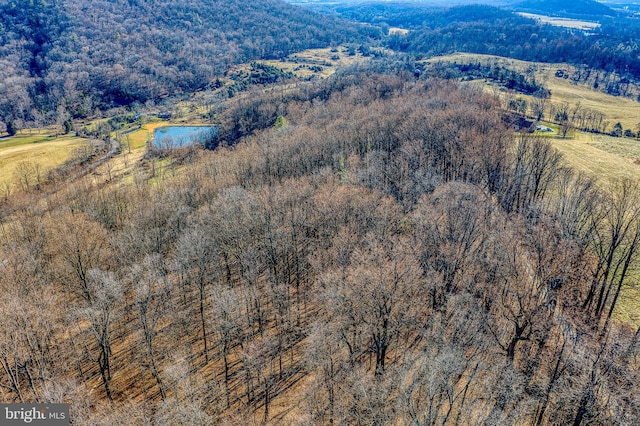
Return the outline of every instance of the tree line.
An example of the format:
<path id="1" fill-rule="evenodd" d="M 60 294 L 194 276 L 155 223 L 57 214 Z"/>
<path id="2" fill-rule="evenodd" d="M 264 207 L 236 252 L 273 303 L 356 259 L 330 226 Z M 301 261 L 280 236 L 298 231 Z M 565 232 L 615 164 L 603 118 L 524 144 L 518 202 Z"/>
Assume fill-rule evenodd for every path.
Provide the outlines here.
<path id="1" fill-rule="evenodd" d="M 523 74 L 505 67 L 496 64 L 466 63 L 460 63 L 456 62 L 448 63 L 437 62 L 428 66 L 428 75 L 449 79 L 462 79 L 466 80 L 485 79 L 515 92 L 534 96 L 538 98 L 547 98 L 551 96 L 551 91 L 547 89 L 541 84 L 536 81 L 534 77 L 529 77 Z"/>
<path id="2" fill-rule="evenodd" d="M 565 62 L 617 75 L 618 79 L 637 80 L 640 76 L 640 63 L 638 59 L 637 32 L 640 23 L 636 17 L 613 14 L 609 16 L 598 16 L 601 27 L 588 32 L 545 25 L 501 8 L 479 5 L 462 6 L 443 9 L 417 5 L 372 4 L 355 6 L 336 6 L 329 8 L 335 13 L 353 20 L 374 24 L 386 31 L 391 27 L 398 27 L 410 30 L 407 36 L 396 32 L 385 39 L 384 44 L 393 50 L 427 57 L 459 52 L 489 54 L 530 61 L 556 63 Z M 609 92 L 618 95 L 623 94 L 614 90 Z M 590 6 L 603 7 L 599 3 Z"/>

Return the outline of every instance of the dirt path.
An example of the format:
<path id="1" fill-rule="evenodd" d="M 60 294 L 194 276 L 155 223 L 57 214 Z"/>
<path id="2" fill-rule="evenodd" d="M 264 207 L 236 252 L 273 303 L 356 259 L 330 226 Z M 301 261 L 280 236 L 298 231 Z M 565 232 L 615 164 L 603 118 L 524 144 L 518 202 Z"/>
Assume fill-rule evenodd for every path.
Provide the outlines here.
<path id="1" fill-rule="evenodd" d="M 79 178 L 85 176 L 96 169 L 107 161 L 112 158 L 120 152 L 120 147 L 118 143 L 114 138 L 110 138 L 110 142 L 111 146 L 109 151 L 105 155 L 94 162 L 81 171 L 73 175 L 66 180 L 63 184 L 63 186 L 69 184 Z"/>

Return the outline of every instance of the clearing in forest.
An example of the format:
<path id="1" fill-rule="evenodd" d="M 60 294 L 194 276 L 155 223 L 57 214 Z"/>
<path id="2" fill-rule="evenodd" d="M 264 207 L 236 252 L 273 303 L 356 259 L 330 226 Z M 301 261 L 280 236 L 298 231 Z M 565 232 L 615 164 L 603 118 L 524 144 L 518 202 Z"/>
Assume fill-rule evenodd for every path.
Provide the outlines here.
<path id="1" fill-rule="evenodd" d="M 369 60 L 371 57 L 365 56 L 354 47 L 339 46 L 334 48 L 326 48 L 310 49 L 300 52 L 292 54 L 281 60 L 258 61 L 281 69 L 286 72 L 290 71 L 299 78 L 309 78 L 313 76 L 325 78 L 333 74 L 338 68 Z"/>
<path id="2" fill-rule="evenodd" d="M 555 138 L 551 139 L 553 145 L 563 154 L 567 164 L 576 170 L 597 178 L 602 181 L 609 182 L 623 178 L 640 178 L 640 142 L 634 139 L 620 138 L 582 132 L 576 132 L 576 138 Z"/>
<path id="3" fill-rule="evenodd" d="M 575 19 L 567 18 L 554 17 L 530 13 L 518 12 L 517 14 L 526 18 L 532 19 L 544 24 L 572 29 L 577 29 L 585 31 L 593 30 L 601 26 L 599 22 L 584 21 Z"/>
<path id="4" fill-rule="evenodd" d="M 16 136 L 0 139 L 0 185 L 3 187 L 14 184 L 17 169 L 26 163 L 33 167 L 37 167 L 44 177 L 48 169 L 59 167 L 73 156 L 74 151 L 86 143 L 86 139 L 70 135 L 56 136 L 51 130 L 38 130 L 19 132 Z"/>

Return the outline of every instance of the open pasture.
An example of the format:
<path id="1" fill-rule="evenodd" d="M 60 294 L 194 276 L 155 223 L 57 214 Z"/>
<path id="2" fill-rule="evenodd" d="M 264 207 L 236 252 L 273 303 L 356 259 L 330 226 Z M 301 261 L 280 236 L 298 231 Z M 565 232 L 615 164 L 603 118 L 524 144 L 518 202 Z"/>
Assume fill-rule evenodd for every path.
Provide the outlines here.
<path id="1" fill-rule="evenodd" d="M 445 62 L 470 63 L 479 63 L 485 65 L 494 65 L 511 69 L 532 78 L 551 91 L 550 103 L 557 104 L 566 103 L 572 108 L 578 105 L 582 108 L 598 111 L 604 114 L 604 119 L 609 122 L 609 130 L 615 123 L 620 122 L 625 129 L 631 129 L 635 131 L 640 121 L 640 103 L 629 97 L 613 96 L 595 89 L 589 84 L 573 82 L 571 78 L 562 78 L 556 77 L 556 72 L 561 71 L 565 74 L 573 75 L 577 71 L 576 67 L 566 64 L 554 64 L 524 61 L 490 55 L 463 53 L 457 53 L 449 55 L 430 58 L 422 62 L 428 63 Z M 519 94 L 515 96 L 528 100 L 533 97 Z"/>
<path id="2" fill-rule="evenodd" d="M 138 150 L 146 147 L 147 143 L 153 139 L 154 132 L 157 128 L 169 125 L 169 122 L 165 121 L 155 121 L 153 122 L 149 122 L 145 124 L 139 129 L 129 132 L 123 133 L 120 137 L 125 149 Z"/>
<path id="3" fill-rule="evenodd" d="M 70 158 L 74 151 L 87 141 L 83 138 L 67 135 L 57 137 L 47 130 L 28 133 L 18 133 L 18 135 L 0 140 L 0 185 L 4 186 L 13 182 L 17 168 L 22 162 L 28 162 L 37 167 L 44 173 L 48 169 L 58 167 Z"/>
<path id="4" fill-rule="evenodd" d="M 569 79 L 558 78 L 554 76 L 555 70 L 550 68 L 546 71 L 540 71 L 536 79 L 543 82 L 543 85 L 551 91 L 551 102 L 555 103 L 566 102 L 571 106 L 580 105 L 580 107 L 602 112 L 605 116 L 605 120 L 610 123 L 609 130 L 618 122 L 622 123 L 623 128 L 635 130 L 640 120 L 640 103 L 635 100 L 626 97 L 614 96 L 595 90 L 582 84 L 575 84 Z"/>
<path id="5" fill-rule="evenodd" d="M 610 137 L 605 135 L 599 135 L 581 132 L 576 132 L 576 138 L 555 138 L 551 139 L 554 146 L 563 154 L 568 165 L 578 171 L 597 178 L 604 182 L 608 182 L 623 178 L 640 178 L 640 142 L 631 139 Z"/>
<path id="6" fill-rule="evenodd" d="M 303 78 L 307 78 L 314 76 L 325 78 L 333 74 L 337 68 L 352 65 L 359 62 L 363 62 L 369 59 L 356 50 L 342 46 L 334 48 L 328 48 L 310 49 L 287 56 L 284 60 L 278 60 L 258 61 L 290 72 L 298 77 Z"/>
<path id="7" fill-rule="evenodd" d="M 575 19 L 555 17 L 530 13 L 519 12 L 518 15 L 535 20 L 541 23 L 561 27 L 586 31 L 593 30 L 602 26 L 596 22 L 586 21 Z"/>

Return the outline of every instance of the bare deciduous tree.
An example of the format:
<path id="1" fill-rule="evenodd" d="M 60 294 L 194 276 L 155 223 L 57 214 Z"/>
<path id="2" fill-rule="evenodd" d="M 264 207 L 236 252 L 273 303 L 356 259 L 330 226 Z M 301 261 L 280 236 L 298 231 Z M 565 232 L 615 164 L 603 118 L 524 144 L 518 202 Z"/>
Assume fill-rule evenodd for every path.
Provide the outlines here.
<path id="1" fill-rule="evenodd" d="M 601 221 L 597 213 L 592 217 L 595 222 L 591 234 L 591 246 L 597 257 L 597 262 L 594 269 L 592 282 L 583 304 L 583 308 L 589 312 L 592 319 L 599 323 L 607 310 L 605 325 L 608 323 L 615 308 L 621 291 L 635 267 L 635 263 L 639 255 L 640 243 L 640 206 L 637 202 L 640 195 L 640 188 L 637 183 L 628 180 L 624 180 L 612 186 L 600 205 L 604 213 Z"/>
<path id="2" fill-rule="evenodd" d="M 365 249 L 354 251 L 351 264 L 346 268 L 344 276 L 333 274 L 326 276 L 326 297 L 327 309 L 333 317 L 333 321 L 344 322 L 355 336 L 360 335 L 369 342 L 365 348 L 375 355 L 375 374 L 380 376 L 384 373 L 388 352 L 392 344 L 409 332 L 417 320 L 425 312 L 413 310 L 410 302 L 421 295 L 420 274 L 418 263 L 407 242 L 399 238 L 394 238 L 388 241 L 377 241 L 374 236 L 370 236 Z M 361 354 L 355 346 L 359 341 L 351 341 L 349 335 L 344 335 L 352 353 L 358 358 Z"/>
<path id="3" fill-rule="evenodd" d="M 171 283 L 167 276 L 167 269 L 162 259 L 158 254 L 145 257 L 140 265 L 133 266 L 130 277 L 134 286 L 133 290 L 138 310 L 140 324 L 142 325 L 142 336 L 152 374 L 156 381 L 162 399 L 166 399 L 166 390 L 159 370 L 155 342 L 161 322 L 165 316 L 171 294 Z"/>
<path id="4" fill-rule="evenodd" d="M 208 299 L 208 288 L 216 279 L 215 271 L 219 268 L 220 262 L 218 256 L 217 247 L 209 229 L 205 223 L 199 223 L 184 232 L 176 244 L 176 253 L 179 271 L 182 279 L 188 287 L 193 286 L 197 291 L 197 301 L 205 362 L 209 363 L 209 350 L 208 345 L 207 322 L 204 309 Z"/>
<path id="5" fill-rule="evenodd" d="M 92 269 L 87 272 L 86 288 L 88 296 L 84 304 L 75 311 L 77 318 L 88 322 L 86 331 L 92 336 L 97 347 L 95 351 L 87 347 L 87 353 L 98 366 L 108 400 L 113 400 L 111 387 L 112 371 L 112 350 L 111 329 L 114 318 L 118 311 L 118 304 L 123 294 L 123 287 L 121 283 L 112 272 L 108 272 L 97 269 Z"/>
<path id="6" fill-rule="evenodd" d="M 224 367 L 224 377 L 226 400 L 226 406 L 230 408 L 230 367 L 229 358 L 231 351 L 241 339 L 242 335 L 242 326 L 241 322 L 242 312 L 242 307 L 241 298 L 235 289 L 229 287 L 217 286 L 212 290 L 212 309 L 214 316 L 213 325 L 222 356 Z"/>

